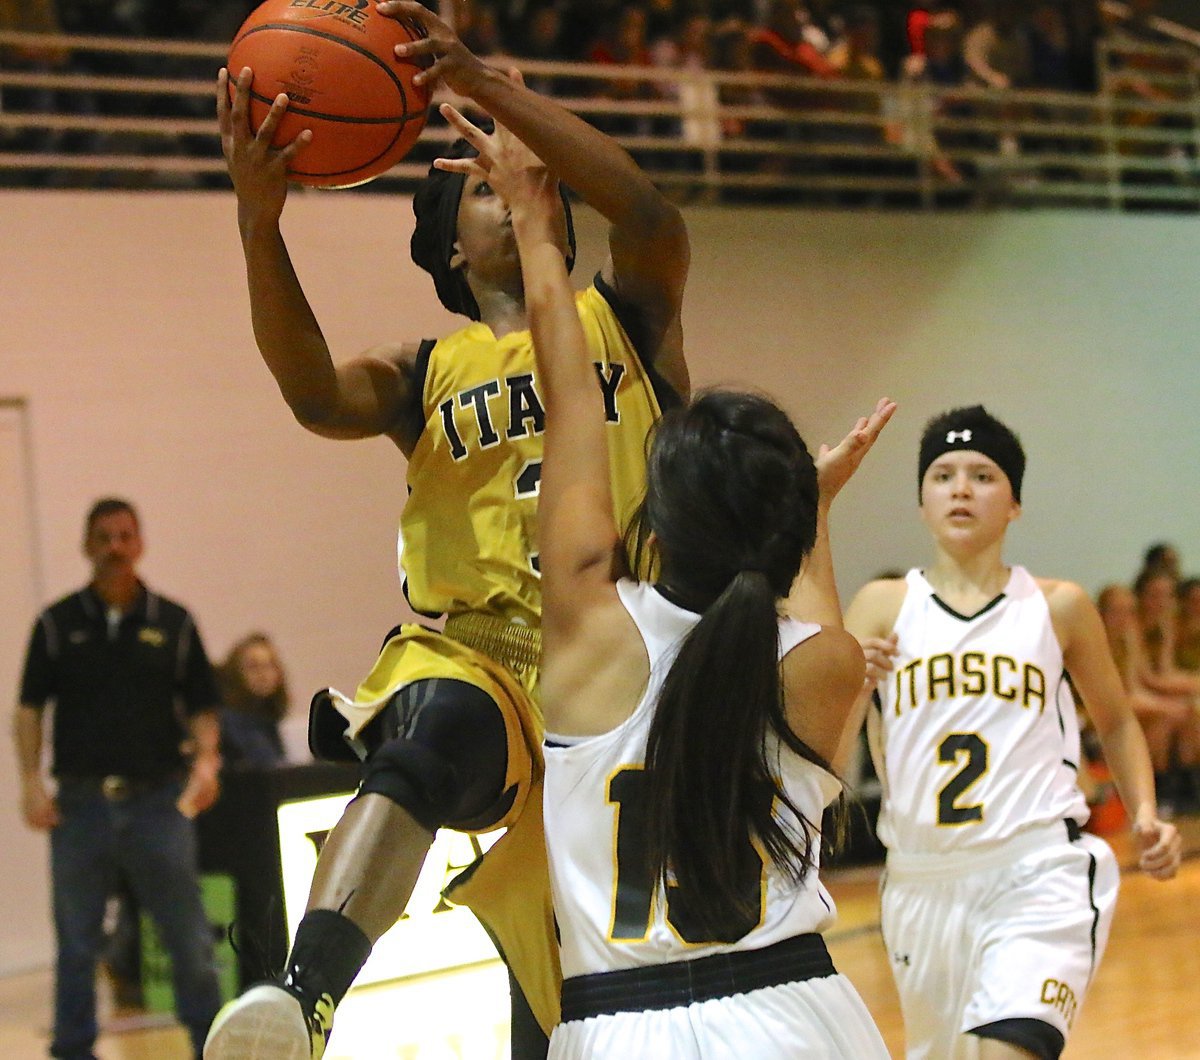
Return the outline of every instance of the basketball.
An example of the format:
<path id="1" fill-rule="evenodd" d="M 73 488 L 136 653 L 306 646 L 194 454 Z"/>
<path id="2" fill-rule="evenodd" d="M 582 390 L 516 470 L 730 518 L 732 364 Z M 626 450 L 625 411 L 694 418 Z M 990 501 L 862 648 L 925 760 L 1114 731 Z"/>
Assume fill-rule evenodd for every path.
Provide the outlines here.
<path id="1" fill-rule="evenodd" d="M 247 65 L 253 71 L 249 111 L 250 128 L 257 130 L 278 93 L 287 93 L 290 104 L 273 140 L 275 147 L 287 144 L 306 128 L 312 130 L 312 139 L 292 161 L 288 171 L 292 180 L 310 186 L 342 188 L 363 184 L 391 168 L 411 149 L 424 127 L 429 105 L 429 88 L 413 85 L 412 78 L 422 66 L 394 56 L 394 45 L 425 36 L 422 26 L 381 16 L 371 0 L 266 0 L 242 23 L 228 54 L 231 96 L 238 73 Z"/>

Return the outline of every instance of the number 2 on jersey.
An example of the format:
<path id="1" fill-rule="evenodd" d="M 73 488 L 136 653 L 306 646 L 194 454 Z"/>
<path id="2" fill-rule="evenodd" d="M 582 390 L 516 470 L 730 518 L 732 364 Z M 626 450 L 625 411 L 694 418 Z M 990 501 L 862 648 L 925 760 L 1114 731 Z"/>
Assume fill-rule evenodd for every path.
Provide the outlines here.
<path id="1" fill-rule="evenodd" d="M 944 764 L 956 764 L 962 761 L 961 767 L 938 792 L 938 811 L 937 824 L 942 825 L 956 825 L 983 821 L 983 805 L 979 803 L 963 806 L 958 801 L 988 769 L 988 747 L 981 737 L 974 733 L 951 733 L 938 745 L 938 761 Z"/>

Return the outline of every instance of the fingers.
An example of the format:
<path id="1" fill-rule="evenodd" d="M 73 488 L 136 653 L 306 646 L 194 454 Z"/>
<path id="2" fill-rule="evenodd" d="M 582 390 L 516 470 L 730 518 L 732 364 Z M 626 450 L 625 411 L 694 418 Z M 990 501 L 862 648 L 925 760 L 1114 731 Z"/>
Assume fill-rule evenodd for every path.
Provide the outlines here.
<path id="1" fill-rule="evenodd" d="M 394 54 L 399 58 L 409 60 L 429 56 L 435 56 L 445 49 L 445 42 L 429 37 L 424 37 L 418 40 L 403 42 L 394 46 Z"/>
<path id="2" fill-rule="evenodd" d="M 439 158 L 434 160 L 433 167 L 443 171 L 468 175 L 474 174 L 482 180 L 487 180 L 489 174 L 479 164 L 479 160 L 475 158 L 469 159 L 451 159 Z"/>
<path id="3" fill-rule="evenodd" d="M 443 56 L 426 68 L 419 71 L 413 75 L 412 81 L 415 86 L 420 86 L 427 83 L 436 84 L 443 74 L 451 65 L 450 60 Z"/>
<path id="4" fill-rule="evenodd" d="M 265 117 L 255 132 L 251 131 L 248 115 L 253 72 L 249 67 L 243 67 L 235 80 L 232 102 L 229 98 L 230 76 L 228 69 L 219 70 L 217 85 L 217 111 L 223 146 L 227 159 L 233 164 L 235 151 L 240 158 L 247 145 L 252 145 L 275 162 L 287 166 L 313 138 L 312 130 L 304 129 L 285 145 L 277 150 L 273 144 L 290 105 L 290 100 L 286 93 L 280 93 L 273 101 Z"/>
<path id="5" fill-rule="evenodd" d="M 482 154 L 488 146 L 489 137 L 456 108 L 450 104 L 444 103 L 439 108 L 439 112 L 458 133 L 464 139 Z"/>
<path id="6" fill-rule="evenodd" d="M 1177 872 L 1181 857 L 1181 839 L 1177 830 L 1173 825 L 1156 820 L 1148 827 L 1134 827 L 1139 844 L 1143 847 L 1139 859 L 1139 868 L 1155 879 L 1164 880 L 1172 878 Z"/>
<path id="7" fill-rule="evenodd" d="M 230 110 L 231 131 L 236 138 L 245 134 L 248 129 L 248 112 L 250 87 L 253 80 L 253 73 L 249 67 L 244 67 L 238 74 L 235 84 L 235 91 Z"/>
<path id="8" fill-rule="evenodd" d="M 278 160 L 285 166 L 289 165 L 302 148 L 311 142 L 313 137 L 312 130 L 304 129 L 289 143 L 278 152 Z"/>
<path id="9" fill-rule="evenodd" d="M 523 87 L 525 84 L 523 76 L 520 70 L 515 67 L 510 67 L 507 73 L 510 80 Z"/>
<path id="10" fill-rule="evenodd" d="M 875 409 L 865 424 L 865 430 L 872 445 L 897 409 L 897 403 L 887 398 L 881 398 L 877 404 Z"/>
<path id="11" fill-rule="evenodd" d="M 408 20 L 416 22 L 428 32 L 433 28 L 442 27 L 449 29 L 449 25 L 433 12 L 420 3 L 409 0 L 380 0 L 376 5 L 376 10 L 383 16 L 399 20 Z"/>
<path id="12" fill-rule="evenodd" d="M 866 638 L 861 643 L 866 665 L 866 675 L 868 683 L 873 686 L 888 675 L 894 668 L 894 660 L 898 652 L 896 635 L 892 634 L 885 638 Z"/>
<path id="13" fill-rule="evenodd" d="M 289 105 L 289 97 L 284 93 L 280 93 L 273 101 L 268 113 L 259 127 L 255 137 L 259 143 L 269 145 L 273 142 L 274 135 L 285 115 Z"/>
<path id="14" fill-rule="evenodd" d="M 219 129 L 223 138 L 230 132 L 230 119 L 229 115 L 230 105 L 228 89 L 228 70 L 222 66 L 217 75 L 216 107 Z"/>

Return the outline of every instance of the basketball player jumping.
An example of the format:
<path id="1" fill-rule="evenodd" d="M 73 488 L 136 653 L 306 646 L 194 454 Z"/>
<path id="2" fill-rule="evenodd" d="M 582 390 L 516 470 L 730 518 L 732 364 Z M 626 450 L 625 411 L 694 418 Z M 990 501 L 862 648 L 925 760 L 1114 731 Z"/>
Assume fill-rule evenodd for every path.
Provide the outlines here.
<path id="1" fill-rule="evenodd" d="M 933 539 L 933 563 L 900 579 L 874 581 L 862 589 L 847 610 L 846 625 L 865 647 L 868 678 L 861 710 L 873 699 L 867 726 L 884 793 L 878 833 L 888 850 L 881 923 L 902 1005 L 910 1060 L 1058 1058 L 1104 949 L 1118 891 L 1118 869 L 1104 841 L 1080 831 L 1089 811 L 1076 781 L 1081 756 L 1075 706 L 1065 675 L 1068 671 L 1093 721 L 1137 837 L 1141 869 L 1159 880 L 1174 876 L 1181 858 L 1176 828 L 1157 819 L 1153 776 L 1142 732 L 1125 696 L 1099 616 L 1086 593 L 1075 584 L 1034 576 L 1001 560 L 1007 527 L 1019 516 L 1025 455 L 1014 432 L 979 406 L 948 411 L 929 422 L 921 441 L 918 476 L 921 515 Z"/>
<path id="2" fill-rule="evenodd" d="M 861 998 L 834 968 L 819 932 L 833 921 L 832 903 L 818 881 L 821 811 L 841 790 L 830 770 L 862 682 L 863 654 L 841 626 L 824 523 L 828 506 L 896 408 L 884 399 L 838 446 L 814 459 L 784 412 L 762 396 L 712 390 L 667 413 L 654 431 L 639 527 L 651 533 L 662 576 L 656 585 L 630 577 L 614 510 L 603 412 L 554 227 L 555 183 L 523 146 L 499 128 L 491 138 L 450 112 L 455 124 L 480 151 L 475 159 L 438 163 L 489 180 L 512 207 L 546 413 L 544 479 L 539 513 L 544 577 L 544 705 L 547 720 L 545 822 L 564 970 L 563 1021 L 553 1031 L 549 1056 L 562 1059 L 728 1060 L 813 1057 L 886 1060 L 886 1049 Z M 827 626 L 780 617 L 806 555 L 811 567 L 797 587 L 835 621 Z"/>
<path id="3" fill-rule="evenodd" d="M 246 123 L 251 70 L 241 70 L 230 105 L 227 72 L 219 74 L 217 97 L 223 148 L 236 193 L 256 341 L 290 408 L 306 428 L 329 438 L 390 437 L 407 459 L 409 496 L 401 519 L 402 573 L 412 605 L 418 612 L 448 615 L 444 634 L 409 625 L 394 632 L 354 698 L 331 693 L 315 702 L 310 737 L 318 754 L 353 748 L 366 757 L 363 784 L 321 852 L 304 917 L 282 976 L 232 1002 L 214 1024 L 204 1056 L 210 1060 L 321 1057 L 333 1013 L 379 936 L 400 918 L 437 827 L 509 831 L 450 893 L 477 913 L 499 945 L 540 1027 L 547 1032 L 558 1020 L 559 975 L 541 825 L 541 717 L 537 702 L 540 602 L 536 522 L 543 414 L 509 206 L 480 177 L 433 170 L 414 198 L 413 259 L 432 274 L 442 304 L 472 321 L 443 340 L 378 346 L 360 358 L 335 365 L 288 257 L 279 224 L 287 193 L 286 165 L 307 136 L 278 151 L 269 146 L 288 101 L 280 96 L 255 136 Z M 576 301 L 605 414 L 613 493 L 621 517 L 629 515 L 644 489 L 646 434 L 663 407 L 688 391 L 679 313 L 690 253 L 682 217 L 615 142 L 555 104 L 479 62 L 443 21 L 417 2 L 379 3 L 381 13 L 420 22 L 429 36 L 407 47 L 407 57 L 433 60 L 421 79 L 467 97 L 520 138 L 553 173 L 609 221 L 609 261 Z M 513 1057 L 544 1054 L 546 1037 L 534 1027 L 525 1038 L 514 1028 Z M 573 259 L 574 241 L 565 198 L 555 226 L 566 256 Z"/>

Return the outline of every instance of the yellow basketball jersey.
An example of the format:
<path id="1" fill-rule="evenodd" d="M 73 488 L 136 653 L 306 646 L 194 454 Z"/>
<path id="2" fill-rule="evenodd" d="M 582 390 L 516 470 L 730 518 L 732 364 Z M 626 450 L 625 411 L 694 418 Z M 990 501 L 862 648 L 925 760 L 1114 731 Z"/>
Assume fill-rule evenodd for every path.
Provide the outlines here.
<path id="1" fill-rule="evenodd" d="M 538 389 L 531 333 L 527 330 L 496 338 L 488 326 L 477 321 L 437 342 L 429 354 L 422 397 L 425 425 L 408 466 L 409 496 L 401 518 L 400 567 L 409 600 L 416 611 L 433 614 L 482 610 L 514 622 L 539 625 L 541 597 L 537 553 L 537 504 L 543 447 L 544 412 Z M 623 528 L 645 495 L 645 439 L 661 411 L 653 380 L 605 296 L 594 284 L 575 297 L 605 407 L 615 515 Z"/>

